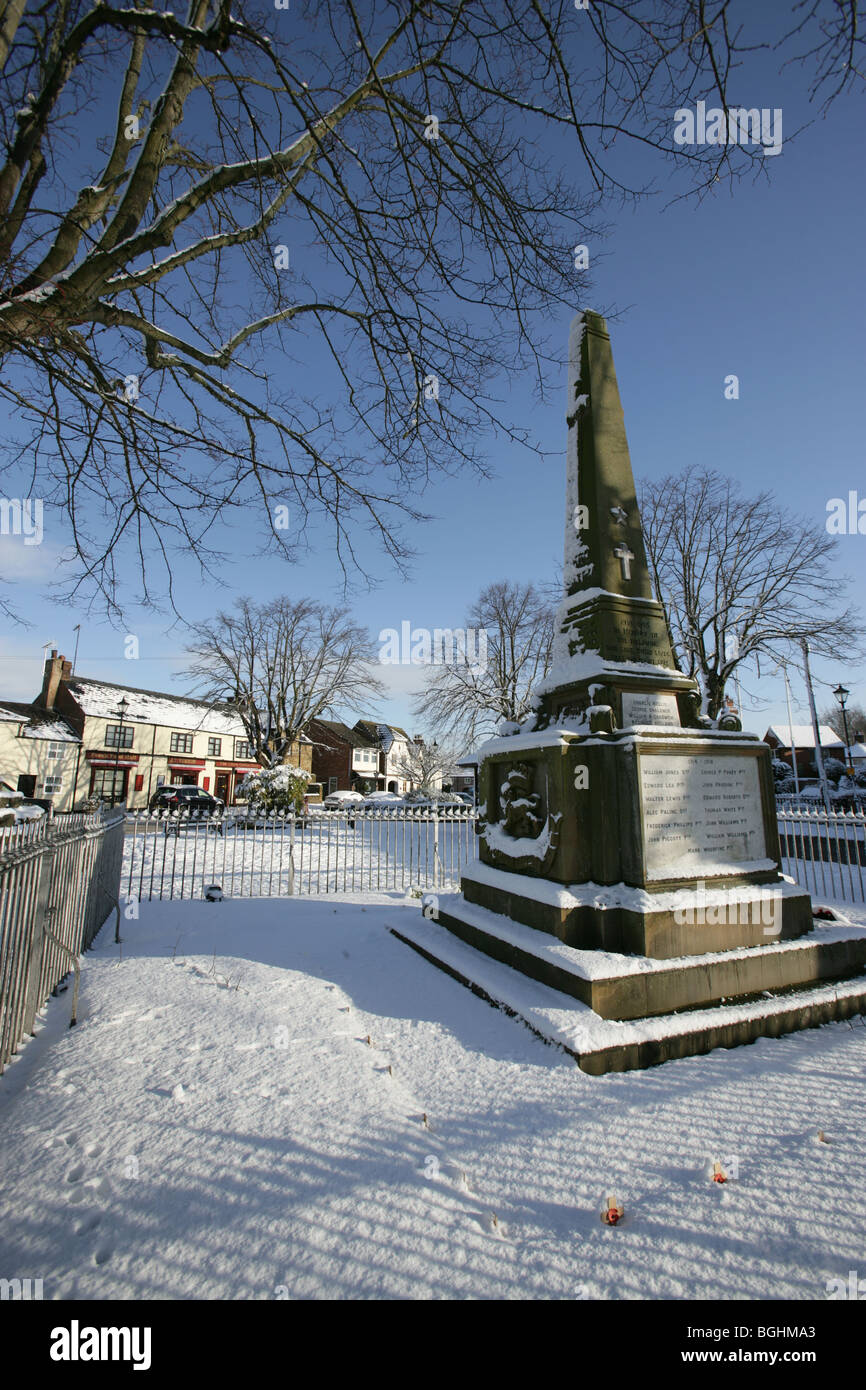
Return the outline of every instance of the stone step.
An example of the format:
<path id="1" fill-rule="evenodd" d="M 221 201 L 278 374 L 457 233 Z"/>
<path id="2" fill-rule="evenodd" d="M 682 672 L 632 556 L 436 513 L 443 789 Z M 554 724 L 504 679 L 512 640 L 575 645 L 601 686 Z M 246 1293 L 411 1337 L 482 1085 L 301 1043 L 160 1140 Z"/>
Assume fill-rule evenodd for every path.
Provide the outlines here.
<path id="1" fill-rule="evenodd" d="M 866 1013 L 866 973 L 842 982 L 771 995 L 757 1000 L 626 1021 L 602 1018 L 586 1003 L 544 984 L 466 944 L 441 924 L 419 916 L 414 921 L 406 917 L 399 927 L 388 927 L 393 935 L 483 999 L 519 1019 L 537 1035 L 572 1055 L 583 1070 L 593 1075 L 644 1068 L 670 1060 L 749 1043 L 762 1036 L 776 1036 Z"/>
<path id="2" fill-rule="evenodd" d="M 735 882 L 729 879 L 695 880 L 673 891 L 650 892 L 623 884 L 603 886 L 593 883 L 567 885 L 521 873 L 507 872 L 478 860 L 464 868 L 460 881 L 464 899 L 470 903 L 554 936 L 574 948 L 644 956 L 654 959 L 678 959 L 694 951 L 695 923 L 700 922 L 699 938 L 703 952 L 715 952 L 765 945 L 769 926 L 776 940 L 793 940 L 812 931 L 811 896 L 798 885 L 762 870 L 762 880 Z M 717 906 L 718 897 L 726 906 L 702 911 Z"/>
<path id="3" fill-rule="evenodd" d="M 579 999 L 603 1018 L 623 1020 L 669 1014 L 681 1010 L 745 1000 L 765 993 L 809 987 L 853 976 L 866 969 L 866 931 L 858 927 L 817 925 L 815 930 L 792 941 L 772 941 L 759 946 L 660 960 L 571 947 L 550 935 L 468 902 L 457 893 L 437 896 L 437 922 L 468 945 L 550 987 Z M 695 927 L 692 935 L 699 940 L 701 927 Z"/>

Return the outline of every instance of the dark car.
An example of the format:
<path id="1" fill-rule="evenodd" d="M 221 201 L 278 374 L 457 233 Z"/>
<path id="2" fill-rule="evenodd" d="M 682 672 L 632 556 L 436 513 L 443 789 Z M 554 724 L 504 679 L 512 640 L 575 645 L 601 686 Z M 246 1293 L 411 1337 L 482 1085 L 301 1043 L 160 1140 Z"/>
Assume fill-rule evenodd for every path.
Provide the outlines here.
<path id="1" fill-rule="evenodd" d="M 174 814 L 194 816 L 201 819 L 208 818 L 221 817 L 225 809 L 224 802 L 207 791 L 193 785 L 168 785 L 157 789 L 150 799 L 149 808 L 150 812 L 168 812 Z"/>

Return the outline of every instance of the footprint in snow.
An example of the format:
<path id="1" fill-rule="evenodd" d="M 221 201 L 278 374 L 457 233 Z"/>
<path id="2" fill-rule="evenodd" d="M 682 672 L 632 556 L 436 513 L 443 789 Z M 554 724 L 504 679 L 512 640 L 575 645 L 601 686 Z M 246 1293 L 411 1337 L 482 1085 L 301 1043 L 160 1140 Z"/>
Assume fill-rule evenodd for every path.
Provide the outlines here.
<path id="1" fill-rule="evenodd" d="M 83 1186 L 99 1196 L 110 1191 L 110 1184 L 107 1176 L 101 1175 L 89 1179 L 84 1182 Z"/>
<path id="2" fill-rule="evenodd" d="M 473 1219 L 483 1232 L 492 1237 L 498 1239 L 506 1239 L 506 1229 L 493 1212 L 484 1212 L 479 1214 Z"/>
<path id="3" fill-rule="evenodd" d="M 75 1235 L 84 1235 L 89 1233 L 96 1229 L 100 1223 L 101 1217 L 99 1213 L 93 1212 L 83 1218 L 75 1228 Z"/>
<path id="4" fill-rule="evenodd" d="M 84 1164 L 76 1164 L 66 1173 L 66 1181 L 70 1183 L 78 1183 L 83 1177 L 86 1170 Z"/>
<path id="5" fill-rule="evenodd" d="M 108 1262 L 112 1256 L 113 1250 L 107 1246 L 102 1246 L 94 1253 L 94 1262 L 98 1267 Z"/>

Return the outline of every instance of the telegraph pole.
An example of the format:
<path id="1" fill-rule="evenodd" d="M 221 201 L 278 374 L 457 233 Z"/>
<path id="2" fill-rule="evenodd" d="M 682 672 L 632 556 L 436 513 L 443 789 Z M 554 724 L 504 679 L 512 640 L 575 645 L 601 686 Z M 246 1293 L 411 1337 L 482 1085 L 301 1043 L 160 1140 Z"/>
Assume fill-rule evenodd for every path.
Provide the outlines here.
<path id="1" fill-rule="evenodd" d="M 794 743 L 790 685 L 786 665 L 782 666 L 786 692 L 786 698 L 789 728 L 789 737 L 791 745 L 792 766 L 795 783 L 795 794 L 798 799 L 800 795 L 799 777 L 797 753 Z"/>
<path id="2" fill-rule="evenodd" d="M 820 743 L 820 732 L 810 668 L 808 642 L 804 637 L 801 641 L 804 660 L 804 671 L 809 701 L 815 746 L 815 758 L 824 805 L 828 815 L 832 812 L 827 781 Z"/>

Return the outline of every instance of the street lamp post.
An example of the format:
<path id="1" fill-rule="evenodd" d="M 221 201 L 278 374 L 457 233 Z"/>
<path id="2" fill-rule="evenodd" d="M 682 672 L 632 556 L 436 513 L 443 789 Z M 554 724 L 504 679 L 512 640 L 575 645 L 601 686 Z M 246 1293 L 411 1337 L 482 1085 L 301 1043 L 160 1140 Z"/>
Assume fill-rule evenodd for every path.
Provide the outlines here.
<path id="1" fill-rule="evenodd" d="M 120 721 L 117 736 L 114 766 L 111 804 L 113 808 L 116 801 L 117 778 L 118 772 L 119 758 L 123 740 L 123 724 L 129 705 L 124 696 L 119 702 L 116 713 Z"/>
<path id="2" fill-rule="evenodd" d="M 847 723 L 846 702 L 851 692 L 840 683 L 833 691 L 833 693 L 840 705 L 842 714 L 845 739 L 845 756 L 846 774 L 850 775 L 853 770 L 851 765 L 850 752 L 850 742 Z"/>

